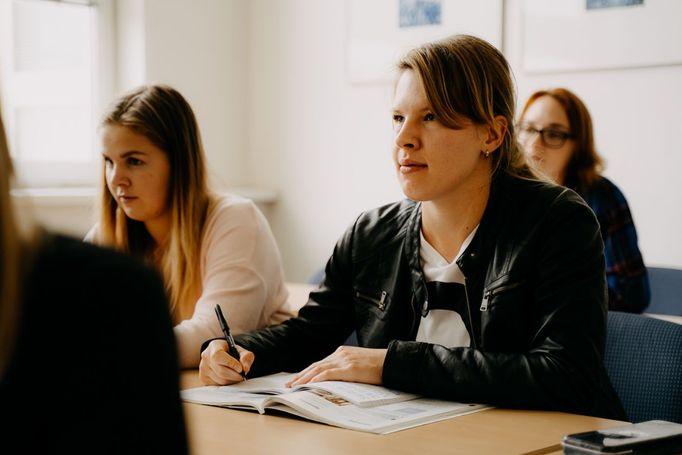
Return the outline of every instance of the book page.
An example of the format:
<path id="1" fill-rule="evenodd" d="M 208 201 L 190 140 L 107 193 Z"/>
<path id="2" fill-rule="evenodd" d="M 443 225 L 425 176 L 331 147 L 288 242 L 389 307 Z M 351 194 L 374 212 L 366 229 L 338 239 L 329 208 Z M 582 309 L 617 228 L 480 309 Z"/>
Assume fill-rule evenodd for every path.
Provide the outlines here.
<path id="1" fill-rule="evenodd" d="M 315 389 L 324 390 L 340 397 L 356 405 L 363 407 L 368 407 L 410 400 L 419 397 L 417 395 L 386 388 L 381 386 L 359 383 L 339 381 L 322 381 L 324 382 L 310 383 L 297 386 L 294 389 Z"/>
<path id="2" fill-rule="evenodd" d="M 467 404 L 422 398 L 371 407 L 363 407 L 355 405 L 342 398 L 323 390 L 316 389 L 312 390 L 302 390 L 270 398 L 271 403 L 281 403 L 281 405 L 268 404 L 268 408 L 290 412 L 301 417 L 332 425 L 355 430 L 377 433 L 387 433 L 441 420 L 457 415 L 462 415 L 486 409 L 485 405 Z"/>
<path id="3" fill-rule="evenodd" d="M 286 387 L 286 384 L 295 377 L 296 373 L 278 373 L 270 375 L 249 379 L 242 382 L 224 386 L 215 386 L 225 392 L 242 392 L 268 394 L 279 394 L 291 392 L 292 388 Z"/>
<path id="4" fill-rule="evenodd" d="M 230 391 L 225 391 L 223 387 L 212 386 L 201 387 L 181 390 L 180 393 L 182 400 L 193 403 L 216 406 L 222 406 L 237 407 L 257 410 L 259 413 L 263 414 L 268 401 L 271 396 L 269 395 Z"/>
<path id="5" fill-rule="evenodd" d="M 278 395 L 304 389 L 320 389 L 333 393 L 358 406 L 372 406 L 415 399 L 417 395 L 389 389 L 376 385 L 339 381 L 327 381 L 297 385 L 292 388 L 286 387 L 287 383 L 295 377 L 296 373 L 278 373 L 266 376 L 246 380 L 246 381 L 225 386 L 216 386 L 219 390 L 225 393 L 232 392 L 243 392 Z"/>

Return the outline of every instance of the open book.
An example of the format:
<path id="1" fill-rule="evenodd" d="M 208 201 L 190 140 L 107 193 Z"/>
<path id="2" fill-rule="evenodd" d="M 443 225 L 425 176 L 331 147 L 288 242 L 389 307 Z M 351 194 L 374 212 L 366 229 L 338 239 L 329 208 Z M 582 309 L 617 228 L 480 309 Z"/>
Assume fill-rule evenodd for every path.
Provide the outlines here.
<path id="1" fill-rule="evenodd" d="M 256 410 L 262 414 L 268 409 L 286 412 L 307 419 L 331 425 L 354 430 L 384 434 L 433 422 L 485 409 L 487 406 L 476 404 L 468 404 L 417 397 L 419 396 L 372 385 L 338 381 L 328 381 L 301 385 L 288 389 L 285 384 L 295 375 L 280 373 L 226 386 L 207 386 L 180 391 L 182 399 L 189 402 L 207 405 Z"/>

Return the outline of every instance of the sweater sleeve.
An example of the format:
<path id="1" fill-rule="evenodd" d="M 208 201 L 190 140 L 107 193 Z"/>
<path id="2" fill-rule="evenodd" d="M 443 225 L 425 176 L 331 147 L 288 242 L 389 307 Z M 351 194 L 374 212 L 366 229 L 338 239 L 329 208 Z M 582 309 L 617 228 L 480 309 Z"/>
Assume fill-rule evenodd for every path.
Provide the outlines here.
<path id="1" fill-rule="evenodd" d="M 202 293 L 197 301 L 191 318 L 182 321 L 175 328 L 181 367 L 186 368 L 196 367 L 200 359 L 200 349 L 203 341 L 210 338 L 221 337 L 222 333 L 214 312 L 215 304 L 220 305 L 233 333 L 237 334 L 266 326 L 291 316 L 280 255 L 267 222 L 252 202 L 238 198 L 229 198 L 220 202 L 207 221 L 201 249 Z"/>

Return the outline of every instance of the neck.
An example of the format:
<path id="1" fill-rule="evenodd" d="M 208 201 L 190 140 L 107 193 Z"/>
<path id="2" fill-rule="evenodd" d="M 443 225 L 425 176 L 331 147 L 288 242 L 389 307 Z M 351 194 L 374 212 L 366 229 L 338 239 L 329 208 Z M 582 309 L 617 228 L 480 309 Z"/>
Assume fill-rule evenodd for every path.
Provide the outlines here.
<path id="1" fill-rule="evenodd" d="M 452 262 L 466 239 L 480 222 L 486 207 L 490 192 L 491 180 L 489 176 L 487 180 L 464 191 L 460 191 L 456 196 L 443 200 L 426 201 L 422 205 L 422 231 L 425 238 L 448 262 Z"/>
<path id="2" fill-rule="evenodd" d="M 565 186 L 565 172 L 561 172 L 551 175 L 549 175 L 550 179 L 555 183 L 562 186 Z"/>

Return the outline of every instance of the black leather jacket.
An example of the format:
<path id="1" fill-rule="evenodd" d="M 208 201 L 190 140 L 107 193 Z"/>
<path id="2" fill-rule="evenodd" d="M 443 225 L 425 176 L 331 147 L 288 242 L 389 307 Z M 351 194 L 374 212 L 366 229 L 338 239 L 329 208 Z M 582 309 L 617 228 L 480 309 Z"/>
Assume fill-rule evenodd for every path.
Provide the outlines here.
<path id="1" fill-rule="evenodd" d="M 421 204 L 406 200 L 363 213 L 339 240 L 326 266 L 325 279 L 296 317 L 283 324 L 237 336 L 237 343 L 256 354 L 251 375 L 298 370 L 331 353 L 355 329 L 360 347 L 388 348 L 383 371 L 384 386 L 464 402 L 477 402 L 506 407 L 549 409 L 625 420 L 625 413 L 609 381 L 602 362 L 606 325 L 606 293 L 603 245 L 596 217 L 575 192 L 556 185 L 499 174 L 494 179 L 488 204 L 472 242 L 457 261 L 466 278 L 467 313 L 463 318 L 471 337 L 471 346 L 452 348 L 414 341 L 422 314 L 428 311 L 428 297 L 420 261 Z"/>

